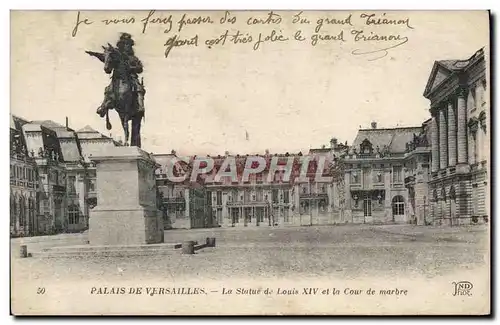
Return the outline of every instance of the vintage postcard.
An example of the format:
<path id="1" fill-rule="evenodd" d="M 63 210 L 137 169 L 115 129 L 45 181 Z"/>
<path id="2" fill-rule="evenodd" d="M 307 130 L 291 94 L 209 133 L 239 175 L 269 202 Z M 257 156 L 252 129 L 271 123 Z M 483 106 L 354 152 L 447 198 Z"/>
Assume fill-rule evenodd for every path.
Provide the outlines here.
<path id="1" fill-rule="evenodd" d="M 33 315 L 490 315 L 490 183 L 490 13 L 486 11 L 321 11 L 296 10 L 240 11 L 93 11 L 11 11 L 10 193 L 11 313 L 16 316 Z"/>

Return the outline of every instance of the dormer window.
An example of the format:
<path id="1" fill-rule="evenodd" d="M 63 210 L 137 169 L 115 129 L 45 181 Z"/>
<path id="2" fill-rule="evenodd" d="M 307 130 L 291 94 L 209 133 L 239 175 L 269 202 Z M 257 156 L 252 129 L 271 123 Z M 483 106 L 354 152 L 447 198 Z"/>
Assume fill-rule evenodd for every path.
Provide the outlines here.
<path id="1" fill-rule="evenodd" d="M 372 154 L 373 150 L 373 147 L 371 143 L 368 139 L 365 139 L 360 145 L 360 152 L 363 154 Z"/>

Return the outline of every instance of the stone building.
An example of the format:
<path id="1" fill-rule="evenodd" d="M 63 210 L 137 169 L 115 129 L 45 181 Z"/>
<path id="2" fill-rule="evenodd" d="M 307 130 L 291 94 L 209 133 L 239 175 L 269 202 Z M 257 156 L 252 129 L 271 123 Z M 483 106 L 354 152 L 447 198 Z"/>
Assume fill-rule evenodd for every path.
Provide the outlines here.
<path id="1" fill-rule="evenodd" d="M 410 223 L 414 217 L 413 211 L 409 210 L 409 200 L 408 191 L 405 187 L 405 168 L 407 149 L 407 144 L 413 140 L 415 136 L 422 133 L 422 127 L 377 128 L 377 124 L 374 122 L 371 129 L 360 129 L 344 161 L 345 165 L 345 204 L 342 222 L 355 223 Z"/>
<path id="2" fill-rule="evenodd" d="M 37 166 L 39 178 L 39 190 L 38 201 L 39 205 L 38 218 L 38 229 L 40 233 L 55 233 L 65 231 L 68 223 L 67 214 L 66 187 L 66 169 L 64 165 L 62 153 L 56 132 L 36 122 L 31 122 L 23 125 L 23 131 L 28 150 L 32 153 Z"/>
<path id="3" fill-rule="evenodd" d="M 321 156 L 325 157 L 323 177 L 329 176 L 330 163 L 347 149 L 347 145 L 337 143 L 337 139 L 332 139 L 331 148 L 311 149 L 308 155 L 299 154 L 271 154 L 267 150 L 265 154 L 257 155 L 265 160 L 266 164 L 262 172 L 250 175 L 247 181 L 241 177 L 249 155 L 232 155 L 227 152 L 222 156 L 207 156 L 214 161 L 213 169 L 206 179 L 186 180 L 179 183 L 170 182 L 167 176 L 168 169 L 173 167 L 166 162 L 175 157 L 175 153 L 154 155 L 161 167 L 157 170 L 157 182 L 161 195 L 166 218 L 174 228 L 188 228 L 213 226 L 232 227 L 247 227 L 257 226 L 261 227 L 295 225 L 334 224 L 340 220 L 339 199 L 333 199 L 339 193 L 333 183 L 315 179 L 316 173 Z M 235 162 L 238 180 L 226 176 L 214 182 L 217 173 L 229 159 Z M 176 165 L 175 176 L 190 175 L 195 155 L 183 163 Z M 299 179 L 301 162 L 306 156 L 309 163 L 306 175 L 309 179 L 305 182 Z M 286 180 L 284 168 L 288 161 L 292 161 L 289 179 Z M 270 165 L 274 159 L 278 166 L 268 182 L 271 171 Z M 193 209 L 204 212 L 205 216 L 201 217 L 201 212 L 197 215 L 193 215 Z M 192 200 L 195 194 L 198 198 L 197 204 Z"/>
<path id="4" fill-rule="evenodd" d="M 30 121 L 11 115 L 11 153 L 10 157 L 11 171 L 11 236 L 26 236 L 67 232 L 77 232 L 88 228 L 89 209 L 96 205 L 95 168 L 87 157 L 93 153 L 105 150 L 111 146 L 122 145 L 87 126 L 77 132 L 68 127 L 67 120 L 65 126 L 49 120 L 37 121 Z"/>
<path id="5" fill-rule="evenodd" d="M 22 130 L 22 126 L 29 122 L 18 117 L 10 115 L 10 120 L 10 233 L 12 237 L 37 235 L 39 232 L 39 228 L 37 215 L 38 211 L 38 199 L 39 183 L 37 166 L 33 154 L 29 153 Z"/>
<path id="6" fill-rule="evenodd" d="M 428 184 L 430 177 L 430 151 L 431 131 L 430 133 L 431 120 L 429 119 L 422 124 L 422 130 L 420 134 L 415 134 L 412 140 L 406 146 L 406 151 L 404 163 L 404 171 L 405 173 L 404 184 L 408 192 L 408 211 L 410 215 L 410 221 L 419 225 L 428 225 L 432 223 L 432 217 L 429 208 L 429 188 Z"/>
<path id="7" fill-rule="evenodd" d="M 50 120 L 44 121 L 34 121 L 30 123 L 37 123 L 46 128 L 55 132 L 60 147 L 61 153 L 60 161 L 62 161 L 63 173 L 65 176 L 60 185 L 64 187 L 64 191 L 61 189 L 64 194 L 65 217 L 63 223 L 63 230 L 67 232 L 76 232 L 84 230 L 88 227 L 88 208 L 86 202 L 86 198 L 87 192 L 85 187 L 85 183 L 88 177 L 87 164 L 84 163 L 79 140 L 75 131 L 68 126 L 68 122 L 66 119 L 66 125 L 62 125 Z"/>
<path id="8" fill-rule="evenodd" d="M 430 100 L 431 124 L 431 176 L 429 182 L 431 194 L 430 211 L 434 224 L 454 225 L 487 222 L 489 217 L 488 186 L 489 139 L 488 128 L 489 101 L 487 87 L 486 67 L 484 50 L 480 49 L 468 59 L 462 60 L 441 60 L 434 63 L 431 73 L 424 92 L 424 97 Z"/>

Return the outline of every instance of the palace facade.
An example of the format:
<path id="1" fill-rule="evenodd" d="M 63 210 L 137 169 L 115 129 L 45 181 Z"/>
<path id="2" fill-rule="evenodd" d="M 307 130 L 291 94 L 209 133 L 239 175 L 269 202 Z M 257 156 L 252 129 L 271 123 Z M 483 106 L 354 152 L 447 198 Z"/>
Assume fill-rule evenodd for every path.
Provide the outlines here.
<path id="1" fill-rule="evenodd" d="M 69 232 L 76 232 L 85 230 L 88 226 L 89 209 L 96 205 L 95 180 L 95 168 L 87 157 L 93 152 L 106 149 L 109 145 L 115 146 L 121 144 L 103 135 L 87 126 L 79 131 L 75 131 L 68 127 L 49 120 L 39 121 L 30 121 L 11 115 L 10 182 L 11 186 L 10 203 L 10 222 L 11 236 L 28 236 Z"/>
<path id="2" fill-rule="evenodd" d="M 39 192 L 38 171 L 36 163 L 33 157 L 28 151 L 22 129 L 22 126 L 28 122 L 20 118 L 11 116 L 10 119 L 10 232 L 11 236 L 24 236 L 35 235 L 39 226 L 38 223 L 38 194 Z"/>
<path id="3" fill-rule="evenodd" d="M 424 92 L 424 97 L 430 100 L 431 124 L 431 174 L 429 179 L 430 201 L 430 214 L 434 224 L 453 225 L 488 222 L 489 214 L 489 183 L 488 174 L 490 150 L 490 142 L 488 126 L 489 100 L 484 49 L 481 49 L 469 58 L 458 60 L 441 60 L 435 62 Z"/>
<path id="4" fill-rule="evenodd" d="M 345 199 L 346 203 L 345 220 L 354 223 L 409 223 L 414 222 L 415 212 L 409 202 L 409 192 L 405 186 L 405 178 L 407 174 L 407 144 L 423 132 L 422 127 L 378 128 L 376 123 L 372 123 L 372 129 L 360 129 L 345 160 L 346 167 L 345 174 Z"/>
<path id="5" fill-rule="evenodd" d="M 335 224 L 341 222 L 340 199 L 343 187 L 339 190 L 334 183 L 315 177 L 321 156 L 324 162 L 332 162 L 344 156 L 349 146 L 339 143 L 336 139 L 332 139 L 330 148 L 311 149 L 308 155 L 287 153 L 281 154 L 272 154 L 267 151 L 260 156 L 266 161 L 266 167 L 262 172 L 252 175 L 245 181 L 241 177 L 248 155 L 232 155 L 227 152 L 224 156 L 208 156 L 215 162 L 210 176 L 214 177 L 226 160 L 233 159 L 238 170 L 238 180 L 223 178 L 217 182 L 209 182 L 198 179 L 194 182 L 187 180 L 180 183 L 171 182 L 167 176 L 168 160 L 176 157 L 175 152 L 165 155 L 154 155 L 160 167 L 157 171 L 157 183 L 163 205 L 165 224 L 175 228 L 216 227 L 246 227 L 250 226 L 267 227 L 274 226 Z M 275 171 L 274 175 L 270 175 L 273 171 L 270 166 L 273 159 L 283 167 L 289 162 L 294 162 L 289 177 L 285 177 L 285 170 L 281 169 Z M 190 157 L 188 162 L 180 164 L 180 174 L 190 174 L 195 157 Z M 300 179 L 300 161 L 304 158 L 310 160 L 305 180 Z M 330 167 L 325 165 L 323 174 L 325 178 L 332 175 Z M 196 213 L 196 208 L 204 213 Z M 198 204 L 193 203 L 196 196 Z"/>
<path id="6" fill-rule="evenodd" d="M 489 102 L 485 56 L 483 49 L 464 60 L 441 60 L 434 63 L 424 93 L 430 104 L 431 117 L 418 126 L 379 128 L 374 121 L 370 128 L 360 129 L 350 147 L 333 138 L 329 146 L 298 153 L 271 153 L 267 151 L 259 156 L 267 162 L 262 172 L 253 175 L 247 180 L 224 177 L 216 182 L 200 177 L 173 183 L 167 175 L 172 172 L 175 176 L 190 175 L 196 156 L 188 157 L 174 166 L 168 164 L 177 153 L 154 155 L 159 167 L 156 172 L 158 206 L 163 212 L 165 228 L 236 227 L 258 227 L 341 224 L 350 223 L 411 223 L 419 225 L 455 225 L 487 223 L 490 217 L 489 186 L 490 137 L 488 132 Z M 89 210 L 96 206 L 96 169 L 89 156 L 122 144 L 87 126 L 77 131 L 52 121 L 30 121 L 11 115 L 10 128 L 10 225 L 11 237 L 81 231 L 88 228 Z M 234 160 L 240 177 L 248 155 L 226 154 L 209 157 L 215 162 L 209 177 L 213 177 L 228 159 Z M 293 160 L 290 178 L 286 178 L 283 170 L 270 169 L 270 160 L 282 166 Z M 310 161 L 303 179 L 301 165 L 305 158 Z"/>

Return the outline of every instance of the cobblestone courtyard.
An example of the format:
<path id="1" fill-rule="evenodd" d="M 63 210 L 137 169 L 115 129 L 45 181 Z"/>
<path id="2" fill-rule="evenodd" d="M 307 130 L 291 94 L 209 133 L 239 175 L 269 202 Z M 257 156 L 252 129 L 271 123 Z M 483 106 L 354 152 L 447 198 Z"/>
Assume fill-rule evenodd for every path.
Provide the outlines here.
<path id="1" fill-rule="evenodd" d="M 17 281 L 60 281 L 112 279 L 142 279 L 161 278 L 174 280 L 186 276 L 218 280 L 230 277 L 257 277 L 288 278 L 296 276 L 335 276 L 349 278 L 372 275 L 405 275 L 411 273 L 431 277 L 445 274 L 451 270 L 468 269 L 486 265 L 487 230 L 486 226 L 462 227 L 418 227 L 406 225 L 376 226 L 357 225 L 314 227 L 253 229 L 223 229 L 173 230 L 165 232 L 165 242 L 181 242 L 185 240 L 203 241 L 207 237 L 217 237 L 217 248 L 204 248 L 191 257 L 178 254 L 161 256 L 80 258 L 57 258 L 43 259 L 34 257 L 22 259 L 18 258 L 19 242 L 27 243 L 29 251 L 34 252 L 43 247 L 62 245 L 74 245 L 78 242 L 86 239 L 86 234 L 71 234 L 47 237 L 12 239 L 12 274 Z"/>

